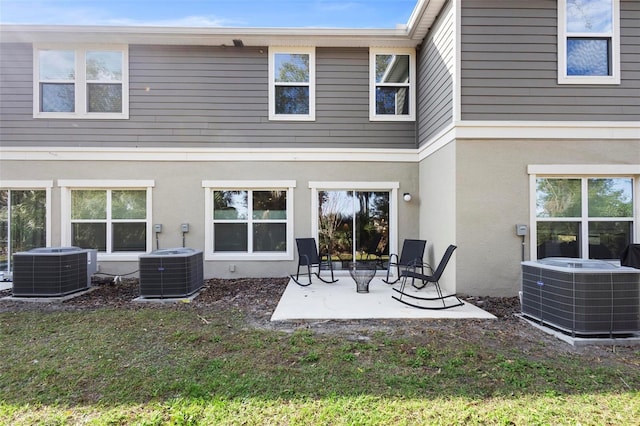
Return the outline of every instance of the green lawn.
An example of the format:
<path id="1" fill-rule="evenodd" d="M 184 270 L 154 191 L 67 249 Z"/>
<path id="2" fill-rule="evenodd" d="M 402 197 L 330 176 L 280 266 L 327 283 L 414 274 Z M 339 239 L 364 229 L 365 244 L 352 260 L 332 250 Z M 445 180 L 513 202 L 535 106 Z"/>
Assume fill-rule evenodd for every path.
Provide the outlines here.
<path id="1" fill-rule="evenodd" d="M 186 305 L 175 307 L 147 307 L 68 312 L 25 312 L 0 314 L 0 424 L 23 425 L 107 424 L 170 425 L 196 424 L 291 425 L 323 424 L 334 425 L 502 424 L 506 425 L 557 424 L 576 425 L 637 424 L 640 417 L 640 350 L 631 350 L 626 358 L 602 362 L 586 354 L 569 351 L 549 357 L 541 343 L 538 353 L 524 353 L 508 344 L 503 346 L 466 342 L 434 327 L 427 333 L 411 337 L 401 333 L 372 332 L 359 340 L 339 333 L 315 333 L 305 329 L 292 332 L 253 329 L 236 310 L 204 310 Z"/>

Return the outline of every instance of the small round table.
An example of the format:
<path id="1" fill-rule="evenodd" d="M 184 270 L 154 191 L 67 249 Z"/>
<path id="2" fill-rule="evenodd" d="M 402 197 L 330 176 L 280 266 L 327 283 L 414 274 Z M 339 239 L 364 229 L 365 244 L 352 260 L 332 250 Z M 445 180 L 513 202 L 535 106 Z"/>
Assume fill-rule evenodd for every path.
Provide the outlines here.
<path id="1" fill-rule="evenodd" d="M 369 293 L 369 285 L 376 273 L 376 265 L 369 262 L 353 262 L 349 264 L 349 271 L 352 278 L 356 284 L 356 289 L 358 293 Z"/>

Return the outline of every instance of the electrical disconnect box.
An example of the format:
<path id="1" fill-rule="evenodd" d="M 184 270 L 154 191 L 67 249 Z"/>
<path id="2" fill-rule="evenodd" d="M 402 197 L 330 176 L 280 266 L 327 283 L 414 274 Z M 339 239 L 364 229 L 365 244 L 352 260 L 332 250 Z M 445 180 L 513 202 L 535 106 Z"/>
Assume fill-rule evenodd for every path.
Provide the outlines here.
<path id="1" fill-rule="evenodd" d="M 162 231 L 162 224 L 154 224 L 154 232 L 159 233 L 163 232 Z"/>
<path id="2" fill-rule="evenodd" d="M 189 232 L 189 225 L 188 223 L 185 223 L 181 224 L 181 230 L 184 234 L 185 233 Z"/>
<path id="3" fill-rule="evenodd" d="M 525 224 L 516 224 L 516 234 L 519 236 L 526 236 L 528 232 L 528 226 Z"/>

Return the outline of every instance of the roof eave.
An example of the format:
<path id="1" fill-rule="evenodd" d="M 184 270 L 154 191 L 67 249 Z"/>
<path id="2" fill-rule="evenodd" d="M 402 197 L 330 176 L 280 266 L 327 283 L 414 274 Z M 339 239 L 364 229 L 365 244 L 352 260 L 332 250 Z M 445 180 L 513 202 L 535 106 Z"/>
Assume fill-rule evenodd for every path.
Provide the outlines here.
<path id="1" fill-rule="evenodd" d="M 233 46 L 233 40 L 242 40 L 243 46 L 266 46 L 270 45 L 332 47 L 415 47 L 421 43 L 446 0 L 419 0 L 407 24 L 391 29 L 298 28 L 236 28 L 226 27 L 204 28 L 181 27 L 125 26 L 16 25 L 0 25 L 0 42 L 53 43 L 76 43 L 81 39 L 83 43 L 96 44 L 143 44 Z"/>

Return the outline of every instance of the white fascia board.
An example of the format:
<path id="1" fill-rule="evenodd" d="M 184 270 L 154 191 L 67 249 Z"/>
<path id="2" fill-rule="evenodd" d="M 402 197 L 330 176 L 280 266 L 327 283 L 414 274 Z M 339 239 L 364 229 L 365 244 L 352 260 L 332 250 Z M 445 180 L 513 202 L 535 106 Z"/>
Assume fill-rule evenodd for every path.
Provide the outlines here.
<path id="1" fill-rule="evenodd" d="M 417 149 L 305 149 L 293 150 L 287 149 L 249 148 L 245 149 L 223 148 L 119 148 L 93 147 L 81 148 L 75 147 L 0 147 L 0 160 L 13 161 L 144 161 L 227 162 L 241 161 L 262 162 L 337 162 L 415 162 L 417 158 Z"/>
<path id="2" fill-rule="evenodd" d="M 581 140 L 607 139 L 614 140 L 640 140 L 640 125 L 635 122 L 533 122 L 521 121 L 517 122 L 493 121 L 462 121 L 455 124 L 455 139 L 553 139 L 558 140 L 562 139 Z"/>
<path id="3" fill-rule="evenodd" d="M 1 42 L 52 43 L 77 43 L 79 38 L 84 43 L 109 43 L 142 44 L 223 46 L 234 47 L 233 39 L 241 39 L 244 46 L 253 46 L 262 47 L 270 45 L 294 46 L 341 47 L 368 47 L 372 46 L 415 47 L 422 40 L 412 40 L 408 37 L 406 28 L 388 29 L 350 29 L 328 28 L 203 28 L 181 27 L 99 26 L 9 25 L 0 25 Z"/>

